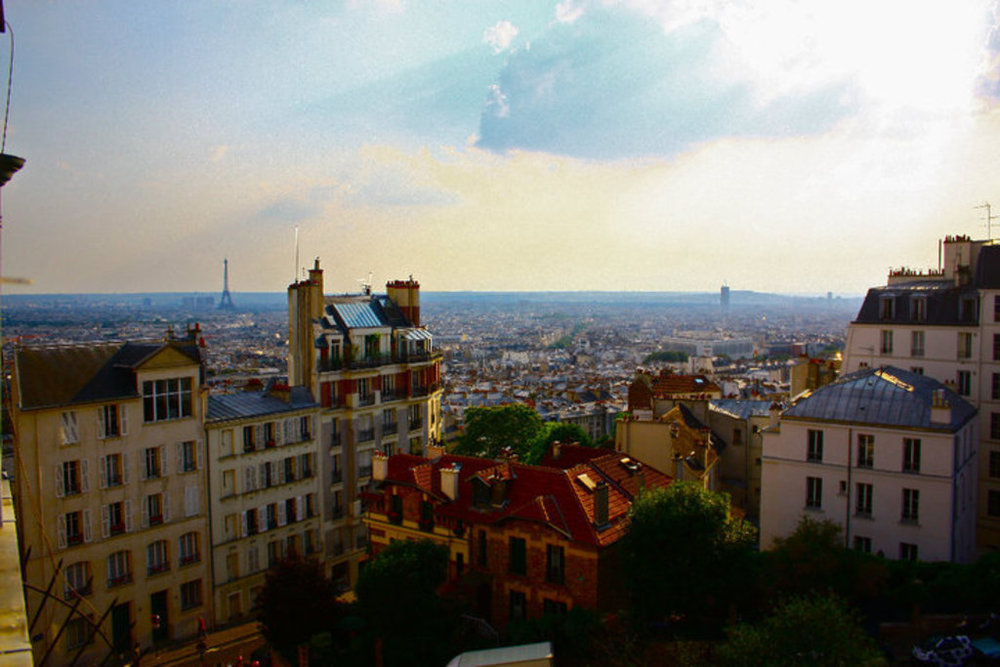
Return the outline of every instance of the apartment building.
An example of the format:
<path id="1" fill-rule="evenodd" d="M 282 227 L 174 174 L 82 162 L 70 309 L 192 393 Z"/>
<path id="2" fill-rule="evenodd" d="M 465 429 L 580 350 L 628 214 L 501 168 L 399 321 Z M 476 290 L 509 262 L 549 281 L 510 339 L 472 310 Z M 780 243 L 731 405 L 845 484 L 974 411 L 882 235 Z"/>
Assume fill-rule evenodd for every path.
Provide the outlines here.
<path id="1" fill-rule="evenodd" d="M 978 408 L 977 544 L 980 550 L 1000 550 L 1000 245 L 963 236 L 951 236 L 939 244 L 940 269 L 921 272 L 905 268 L 890 271 L 886 285 L 870 289 L 855 320 L 850 324 L 843 367 L 849 373 L 863 368 L 891 365 L 936 379 Z"/>
<path id="2" fill-rule="evenodd" d="M 213 593 L 216 625 L 232 624 L 248 619 L 269 568 L 284 557 L 303 556 L 323 558 L 323 488 L 319 471 L 317 431 L 320 407 L 307 388 L 274 383 L 267 390 L 208 396 L 206 438 L 210 471 L 209 492 L 211 500 L 211 556 L 214 576 Z"/>
<path id="3" fill-rule="evenodd" d="M 503 630 L 511 621 L 567 611 L 577 606 L 597 610 L 620 610 L 624 588 L 616 546 L 628 526 L 628 514 L 632 501 L 641 490 L 667 487 L 670 478 L 627 456 L 605 450 L 556 444 L 541 466 L 443 454 L 432 459 L 405 454 L 375 456 L 373 489 L 365 494 L 372 551 L 376 554 L 393 540 L 428 539 L 449 547 L 449 581 L 467 589 L 476 601 L 476 614 Z"/>
<path id="4" fill-rule="evenodd" d="M 442 432 L 440 367 L 442 355 L 434 349 L 432 334 L 420 325 L 419 284 L 412 279 L 388 282 L 385 295 L 373 294 L 367 286 L 362 294 L 323 295 L 323 271 L 317 259 L 306 280 L 289 285 L 289 383 L 308 388 L 321 404 L 319 445 L 326 462 L 324 466 L 324 545 L 331 578 L 348 585 L 356 581 L 358 562 L 368 546 L 359 493 L 371 485 L 375 452 L 423 454 L 428 444 L 440 441 Z"/>
<path id="5" fill-rule="evenodd" d="M 926 376 L 891 367 L 861 369 L 820 388 L 783 412 L 778 425 L 764 430 L 761 514 L 761 547 L 770 549 L 776 538 L 792 534 L 803 515 L 841 525 L 845 546 L 895 559 L 970 562 L 975 555 L 975 482 L 977 474 L 977 424 L 975 407 L 938 381 Z"/>
<path id="6" fill-rule="evenodd" d="M 206 555 L 208 531 L 203 419 L 205 398 L 198 327 L 193 327 L 186 338 L 155 341 L 17 348 L 15 358 L 11 405 L 15 442 L 15 501 L 22 548 L 31 549 L 24 567 L 29 618 L 41 614 L 32 632 L 35 662 L 47 654 L 52 664 L 70 664 L 76 655 L 83 664 L 98 664 L 109 655 L 139 646 L 146 649 L 168 640 L 195 636 L 199 619 L 211 617 L 210 576 Z"/>

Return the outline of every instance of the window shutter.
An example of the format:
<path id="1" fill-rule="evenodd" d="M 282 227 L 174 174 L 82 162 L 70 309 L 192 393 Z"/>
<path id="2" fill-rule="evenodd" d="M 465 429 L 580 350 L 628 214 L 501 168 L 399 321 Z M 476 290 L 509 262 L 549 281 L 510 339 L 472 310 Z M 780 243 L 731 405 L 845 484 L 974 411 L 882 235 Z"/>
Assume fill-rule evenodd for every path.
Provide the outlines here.
<path id="1" fill-rule="evenodd" d="M 240 530 L 239 534 L 240 538 L 246 537 L 248 533 L 248 512 L 243 510 L 240 514 Z"/>
<path id="2" fill-rule="evenodd" d="M 170 518 L 170 506 L 168 492 L 164 491 L 162 494 L 162 505 L 163 519 L 164 523 L 169 522 Z"/>
<path id="3" fill-rule="evenodd" d="M 141 513 L 141 519 L 140 524 L 143 529 L 149 526 L 149 497 L 147 496 L 142 500 Z"/>
<path id="4" fill-rule="evenodd" d="M 57 518 L 57 540 L 59 548 L 64 549 L 67 547 L 66 522 L 65 515 L 61 514 Z"/>
<path id="5" fill-rule="evenodd" d="M 275 442 L 276 446 L 282 446 L 284 443 L 284 435 L 282 426 L 282 422 L 274 422 Z"/>
<path id="6" fill-rule="evenodd" d="M 284 464 L 284 459 L 276 464 L 277 469 L 276 476 L 277 480 L 277 484 L 284 484 L 286 481 L 286 475 L 285 477 L 286 468 Z"/>
<path id="7" fill-rule="evenodd" d="M 92 539 L 91 528 L 91 518 L 89 509 L 82 510 L 83 522 L 84 541 L 89 543 Z"/>
<path id="8" fill-rule="evenodd" d="M 120 405 L 119 407 L 121 426 L 120 432 L 122 436 L 127 435 L 128 431 L 127 409 L 127 405 Z"/>
<path id="9" fill-rule="evenodd" d="M 110 534 L 109 527 L 109 508 L 107 505 L 103 505 L 101 509 L 102 511 L 102 526 L 101 533 L 103 538 L 107 538 Z"/>
<path id="10" fill-rule="evenodd" d="M 196 515 L 198 512 L 198 500 L 197 496 L 198 486 L 187 486 L 185 489 L 185 516 L 190 517 Z"/>
<path id="11" fill-rule="evenodd" d="M 81 492 L 85 493 L 89 491 L 89 459 L 81 459 Z"/>
<path id="12" fill-rule="evenodd" d="M 129 457 L 128 453 L 122 453 L 122 478 L 123 484 L 129 484 Z"/>
<path id="13" fill-rule="evenodd" d="M 102 456 L 98 458 L 99 464 L 99 488 L 103 489 L 107 487 L 107 476 L 108 456 Z"/>
<path id="14" fill-rule="evenodd" d="M 125 528 L 126 532 L 132 532 L 132 500 L 124 500 L 124 516 Z"/>
<path id="15" fill-rule="evenodd" d="M 139 478 L 142 482 L 147 479 L 147 469 L 146 462 L 150 453 L 148 449 L 141 452 L 141 456 L 138 463 L 139 471 Z"/>
<path id="16" fill-rule="evenodd" d="M 160 452 L 161 472 L 161 477 L 166 477 L 168 474 L 168 464 L 167 449 L 165 445 L 161 445 L 159 448 Z"/>
<path id="17" fill-rule="evenodd" d="M 184 471 L 183 458 L 183 442 L 179 442 L 175 444 L 176 454 L 176 470 L 180 473 Z"/>
<path id="18" fill-rule="evenodd" d="M 259 450 L 264 448 L 265 444 L 264 433 L 264 428 L 263 424 L 259 424 L 254 427 L 255 431 L 255 449 Z"/>
<path id="19" fill-rule="evenodd" d="M 276 508 L 277 520 L 278 526 L 281 527 L 285 526 L 287 522 L 286 512 L 287 506 L 286 502 L 280 502 Z"/>
<path id="20" fill-rule="evenodd" d="M 115 554 L 113 554 L 106 559 L 107 580 L 109 585 L 115 578 Z"/>
<path id="21" fill-rule="evenodd" d="M 56 464 L 55 468 L 56 490 L 56 497 L 62 497 L 65 495 L 63 474 L 63 464 Z"/>
<path id="22" fill-rule="evenodd" d="M 248 492 L 253 490 L 253 467 L 248 465 L 245 469 L 245 475 L 244 492 Z"/>
<path id="23" fill-rule="evenodd" d="M 258 508 L 257 515 L 257 532 L 263 532 L 267 529 L 266 514 L 266 506 L 263 505 Z"/>
<path id="24" fill-rule="evenodd" d="M 201 470 L 203 466 L 203 456 L 202 451 L 204 447 L 204 441 L 200 439 L 196 441 L 196 453 L 195 451 L 196 469 Z"/>
<path id="25" fill-rule="evenodd" d="M 268 482 L 267 469 L 266 469 L 269 463 L 260 463 L 259 466 L 259 480 L 260 488 L 266 488 L 269 486 Z"/>
<path id="26" fill-rule="evenodd" d="M 302 521 L 304 518 L 304 511 L 305 509 L 304 496 L 296 496 L 296 521 Z"/>
<path id="27" fill-rule="evenodd" d="M 98 408 L 97 425 L 97 436 L 102 439 L 105 438 L 106 433 L 105 420 L 105 411 L 103 406 Z"/>

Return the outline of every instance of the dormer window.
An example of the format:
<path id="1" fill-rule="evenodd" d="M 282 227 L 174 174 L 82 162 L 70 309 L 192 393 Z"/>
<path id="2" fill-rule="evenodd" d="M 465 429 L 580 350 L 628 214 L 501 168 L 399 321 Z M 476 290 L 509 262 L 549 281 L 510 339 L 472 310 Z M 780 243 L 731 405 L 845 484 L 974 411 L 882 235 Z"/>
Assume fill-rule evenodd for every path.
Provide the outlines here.
<path id="1" fill-rule="evenodd" d="M 891 296 L 881 296 L 879 302 L 879 307 L 880 319 L 887 320 L 895 319 L 895 299 Z"/>
<path id="2" fill-rule="evenodd" d="M 977 321 L 977 298 L 970 296 L 962 298 L 959 305 L 959 317 L 960 321 L 973 323 Z"/>
<path id="3" fill-rule="evenodd" d="M 485 507 L 489 506 L 491 498 L 490 486 L 481 479 L 479 478 L 473 478 L 472 482 L 473 496 L 473 505 L 476 507 Z"/>
<path id="4" fill-rule="evenodd" d="M 927 318 L 927 300 L 925 296 L 918 296 L 912 298 L 911 305 L 911 320 L 918 322 L 924 322 Z"/>

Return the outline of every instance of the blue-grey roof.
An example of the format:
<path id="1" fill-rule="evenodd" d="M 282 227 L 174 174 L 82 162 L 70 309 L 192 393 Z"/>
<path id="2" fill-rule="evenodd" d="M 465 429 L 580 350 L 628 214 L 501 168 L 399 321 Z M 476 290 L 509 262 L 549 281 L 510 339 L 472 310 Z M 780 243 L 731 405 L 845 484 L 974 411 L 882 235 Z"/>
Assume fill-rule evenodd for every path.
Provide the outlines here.
<path id="1" fill-rule="evenodd" d="M 771 401 L 754 400 L 744 399 L 712 399 L 709 401 L 711 408 L 727 413 L 734 417 L 741 419 L 746 419 L 750 417 L 769 417 L 770 411 Z"/>
<path id="2" fill-rule="evenodd" d="M 207 421 L 221 421 L 248 418 L 294 411 L 317 406 L 310 391 L 306 388 L 301 386 L 291 387 L 289 403 L 266 391 L 243 392 L 223 395 L 210 395 L 208 399 L 208 408 Z"/>
<path id="3" fill-rule="evenodd" d="M 365 300 L 367 301 L 334 303 L 330 305 L 347 328 L 369 328 L 384 327 L 389 325 L 383 319 L 375 301 Z"/>
<path id="4" fill-rule="evenodd" d="M 976 408 L 937 380 L 890 366 L 864 369 L 844 376 L 835 382 L 822 387 L 784 412 L 783 417 L 811 419 L 873 425 L 933 429 L 957 430 L 976 414 Z M 937 390 L 943 391 L 944 399 L 951 405 L 951 420 L 949 424 L 931 424 L 930 418 L 933 393 Z"/>

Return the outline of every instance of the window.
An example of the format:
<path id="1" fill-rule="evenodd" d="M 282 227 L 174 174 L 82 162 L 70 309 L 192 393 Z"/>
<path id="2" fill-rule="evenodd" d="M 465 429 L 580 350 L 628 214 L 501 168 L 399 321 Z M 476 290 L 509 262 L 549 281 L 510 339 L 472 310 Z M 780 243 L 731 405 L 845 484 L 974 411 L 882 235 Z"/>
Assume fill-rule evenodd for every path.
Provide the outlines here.
<path id="1" fill-rule="evenodd" d="M 421 404 L 413 404 L 409 406 L 409 427 L 411 431 L 422 427 L 422 423 Z"/>
<path id="2" fill-rule="evenodd" d="M 913 438 L 904 438 L 903 443 L 903 472 L 908 472 L 915 473 L 920 471 L 921 447 L 921 440 Z"/>
<path id="3" fill-rule="evenodd" d="M 86 618 L 78 617 L 67 620 L 64 632 L 67 652 L 80 649 L 84 645 L 93 641 L 91 634 L 91 627 Z"/>
<path id="4" fill-rule="evenodd" d="M 815 477 L 806 477 L 807 486 L 806 493 L 806 508 L 819 509 L 822 507 L 822 479 Z"/>
<path id="5" fill-rule="evenodd" d="M 178 444 L 179 452 L 179 466 L 180 472 L 185 473 L 197 470 L 197 453 L 195 441 L 185 441 Z"/>
<path id="6" fill-rule="evenodd" d="M 866 553 L 871 553 L 871 538 L 869 537 L 855 536 L 853 539 L 853 546 L 855 550 L 860 551 Z"/>
<path id="7" fill-rule="evenodd" d="M 857 467 L 862 468 L 872 468 L 874 456 L 874 436 L 866 434 L 859 434 L 857 442 Z"/>
<path id="8" fill-rule="evenodd" d="M 125 407 L 113 404 L 106 405 L 98 409 L 98 438 L 108 438 L 117 437 L 126 434 L 126 412 Z"/>
<path id="9" fill-rule="evenodd" d="M 480 567 L 485 568 L 488 563 L 488 545 L 486 531 L 484 530 L 478 530 L 477 551 L 477 562 Z"/>
<path id="10" fill-rule="evenodd" d="M 389 434 L 396 433 L 398 426 L 396 420 L 396 409 L 383 409 L 382 430 L 383 434 Z"/>
<path id="11" fill-rule="evenodd" d="M 107 559 L 107 582 L 108 588 L 110 588 L 132 582 L 131 561 L 130 552 L 122 550 L 111 554 Z"/>
<path id="12" fill-rule="evenodd" d="M 283 460 L 284 480 L 286 483 L 295 481 L 296 477 L 295 464 L 295 457 L 288 457 Z"/>
<path id="13" fill-rule="evenodd" d="M 403 499 L 401 495 L 395 494 L 390 496 L 390 501 L 389 520 L 394 523 L 401 524 L 403 517 Z M 339 496 L 334 496 L 338 499 L 336 505 L 339 505 Z"/>
<path id="14" fill-rule="evenodd" d="M 143 405 L 145 422 L 152 422 L 176 419 L 193 416 L 192 391 L 192 378 L 186 377 L 143 382 Z"/>
<path id="15" fill-rule="evenodd" d="M 303 416 L 299 418 L 299 441 L 306 441 L 311 439 L 312 421 L 311 416 Z"/>
<path id="16" fill-rule="evenodd" d="M 308 453 L 299 455 L 298 459 L 299 475 L 301 479 L 307 479 L 313 477 L 314 473 L 313 468 L 313 454 Z"/>
<path id="17" fill-rule="evenodd" d="M 283 542 L 276 540 L 274 540 L 268 543 L 268 567 L 274 567 L 283 559 Z"/>
<path id="18" fill-rule="evenodd" d="M 856 486 L 857 495 L 856 496 L 856 516 L 871 518 L 872 513 L 872 498 L 873 488 L 872 484 L 858 483 Z"/>
<path id="19" fill-rule="evenodd" d="M 340 455 L 333 455 L 331 458 L 331 479 L 332 483 L 338 483 L 342 481 L 343 477 L 343 472 L 340 463 Z"/>
<path id="20" fill-rule="evenodd" d="M 434 524 L 434 507 L 432 502 L 428 501 L 421 501 L 420 508 L 420 517 L 419 526 L 421 530 L 428 531 L 432 531 Z"/>
<path id="21" fill-rule="evenodd" d="M 243 426 L 243 449 L 244 453 L 249 453 L 255 451 L 256 447 L 255 430 L 253 426 Z"/>
<path id="22" fill-rule="evenodd" d="M 968 332 L 958 332 L 958 351 L 957 356 L 961 359 L 967 359 L 972 357 L 972 351 L 973 347 L 972 342 L 972 333 Z"/>
<path id="23" fill-rule="evenodd" d="M 390 374 L 388 375 L 383 375 L 381 379 L 381 399 L 384 401 L 394 400 L 396 396 L 395 376 Z"/>
<path id="24" fill-rule="evenodd" d="M 130 515 L 131 501 L 121 501 L 105 505 L 102 509 L 102 536 L 106 537 L 118 535 L 127 532 L 130 528 L 131 519 Z"/>
<path id="25" fill-rule="evenodd" d="M 305 496 L 305 517 L 310 518 L 316 516 L 315 494 L 310 493 Z"/>
<path id="26" fill-rule="evenodd" d="M 959 307 L 959 317 L 962 322 L 971 322 L 975 323 L 977 320 L 978 300 L 974 297 L 964 297 L 960 300 Z"/>
<path id="27" fill-rule="evenodd" d="M 838 495 L 844 496 L 847 492 L 847 480 L 840 480 L 838 487 Z"/>
<path id="28" fill-rule="evenodd" d="M 901 542 L 899 546 L 899 560 L 916 561 L 918 558 L 918 552 L 917 545 L 909 543 L 903 543 Z"/>
<path id="29" fill-rule="evenodd" d="M 259 554 L 256 546 L 251 546 L 247 552 L 247 567 L 250 574 L 260 570 Z"/>
<path id="30" fill-rule="evenodd" d="M 79 443 L 79 434 L 77 420 L 77 416 L 75 411 L 68 411 L 61 414 L 60 440 L 63 445 Z"/>
<path id="31" fill-rule="evenodd" d="M 298 520 L 298 503 L 296 498 L 287 498 L 284 503 L 285 523 L 292 523 Z"/>
<path id="32" fill-rule="evenodd" d="M 567 604 L 564 602 L 553 600 L 546 598 L 543 602 L 543 614 L 548 615 L 562 615 L 567 613 Z"/>
<path id="33" fill-rule="evenodd" d="M 808 438 L 807 461 L 820 462 L 823 460 L 823 431 L 819 430 L 808 430 Z"/>
<path id="34" fill-rule="evenodd" d="M 372 450 L 366 450 L 358 451 L 357 455 L 358 471 L 358 478 L 370 477 L 372 473 Z"/>
<path id="35" fill-rule="evenodd" d="M 919 296 L 917 297 L 913 297 L 911 301 L 911 318 L 913 321 L 920 322 L 926 321 L 927 317 L 927 297 Z"/>
<path id="36" fill-rule="evenodd" d="M 915 374 L 920 375 L 924 375 L 924 368 L 922 367 L 910 367 L 910 371 Z"/>
<path id="37" fill-rule="evenodd" d="M 88 509 L 83 511 L 70 512 L 59 516 L 57 521 L 58 541 L 60 548 L 64 548 L 79 545 L 90 541 L 90 513 Z"/>
<path id="38" fill-rule="evenodd" d="M 200 490 L 197 485 L 185 486 L 184 501 L 184 513 L 185 517 L 191 517 L 200 514 Z"/>
<path id="39" fill-rule="evenodd" d="M 923 357 L 925 352 L 925 331 L 913 331 L 911 334 L 911 356 L 916 357 Z"/>
<path id="40" fill-rule="evenodd" d="M 1000 400 L 1000 373 L 993 373 L 991 380 L 991 400 Z"/>
<path id="41" fill-rule="evenodd" d="M 222 431 L 221 436 L 221 456 L 231 456 L 234 454 L 233 443 L 233 433 L 232 429 L 227 429 Z"/>
<path id="42" fill-rule="evenodd" d="M 85 561 L 70 564 L 64 571 L 65 580 L 64 593 L 64 598 L 68 600 L 80 596 L 88 596 L 92 591 L 92 587 L 90 583 L 90 571 L 89 562 Z"/>
<path id="43" fill-rule="evenodd" d="M 1000 295 L 996 295 L 998 296 L 994 296 L 994 322 L 1000 322 Z"/>
<path id="44" fill-rule="evenodd" d="M 180 565 L 186 565 L 200 561 L 199 536 L 197 532 L 190 532 L 182 535 L 179 539 L 179 555 Z"/>
<path id="45" fill-rule="evenodd" d="M 359 378 L 357 382 L 359 401 L 361 405 L 371 405 L 374 401 L 374 395 L 371 389 L 371 382 L 370 378 Z"/>
<path id="46" fill-rule="evenodd" d="M 522 620 L 526 617 L 526 596 L 524 592 L 511 590 L 509 594 L 509 612 L 511 621 Z"/>
<path id="47" fill-rule="evenodd" d="M 893 351 L 893 330 L 880 330 L 880 353 L 885 354 L 891 354 Z"/>
<path id="48" fill-rule="evenodd" d="M 168 547 L 168 542 L 165 540 L 158 540 L 151 543 L 147 546 L 147 574 L 152 575 L 169 570 Z"/>
<path id="49" fill-rule="evenodd" d="M 276 504 L 272 503 L 266 506 L 266 515 L 267 529 L 272 530 L 278 527 L 277 512 Z"/>
<path id="50" fill-rule="evenodd" d="M 880 319 L 887 320 L 895 319 L 895 302 L 892 296 L 882 296 L 879 301 L 880 311 Z"/>
<path id="51" fill-rule="evenodd" d="M 996 440 L 1000 440 L 1000 413 L 993 412 L 990 416 L 990 438 Z"/>
<path id="52" fill-rule="evenodd" d="M 993 334 L 993 361 L 1000 361 L 1000 334 Z"/>
<path id="53" fill-rule="evenodd" d="M 904 489 L 902 493 L 903 495 L 903 501 L 902 514 L 901 518 L 903 522 L 914 523 L 919 520 L 919 490 L 913 489 Z"/>
<path id="54" fill-rule="evenodd" d="M 185 583 L 181 585 L 181 610 L 187 610 L 202 605 L 202 591 L 201 580 L 198 579 L 193 581 Z"/>
<path id="55" fill-rule="evenodd" d="M 516 537 L 509 537 L 509 573 L 522 575 L 526 574 L 526 544 L 525 539 Z"/>
<path id="56" fill-rule="evenodd" d="M 110 454 L 101 458 L 100 463 L 100 484 L 101 488 L 108 488 L 120 486 L 127 483 L 127 454 Z"/>
<path id="57" fill-rule="evenodd" d="M 994 490 L 989 490 L 987 500 L 987 515 L 995 517 L 1000 517 L 1000 491 Z"/>
<path id="58" fill-rule="evenodd" d="M 363 415 L 358 418 L 358 425 L 357 438 L 358 442 L 367 442 L 374 439 L 374 428 L 373 417 L 370 415 Z"/>
<path id="59" fill-rule="evenodd" d="M 990 478 L 1000 478 L 1000 452 L 996 451 L 989 451 L 988 474 Z"/>
<path id="60" fill-rule="evenodd" d="M 56 497 L 70 496 L 79 494 L 89 490 L 87 480 L 87 460 L 79 461 L 75 460 L 64 462 L 56 467 Z"/>
<path id="61" fill-rule="evenodd" d="M 274 422 L 268 422 L 264 424 L 264 443 L 266 448 L 270 448 L 275 447 L 277 443 L 276 432 L 276 426 Z"/>
<path id="62" fill-rule="evenodd" d="M 971 371 L 965 370 L 957 370 L 956 391 L 960 396 L 969 396 L 971 392 Z"/>
<path id="63" fill-rule="evenodd" d="M 165 474 L 163 457 L 162 456 L 161 447 L 145 448 L 142 473 L 143 471 L 142 479 L 155 479 L 159 478 Z"/>
<path id="64" fill-rule="evenodd" d="M 547 545 L 547 555 L 546 578 L 548 582 L 560 584 L 564 582 L 564 573 L 565 563 L 563 546 Z"/>

